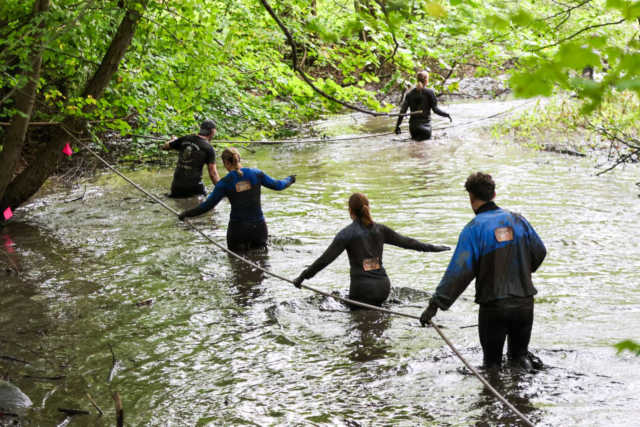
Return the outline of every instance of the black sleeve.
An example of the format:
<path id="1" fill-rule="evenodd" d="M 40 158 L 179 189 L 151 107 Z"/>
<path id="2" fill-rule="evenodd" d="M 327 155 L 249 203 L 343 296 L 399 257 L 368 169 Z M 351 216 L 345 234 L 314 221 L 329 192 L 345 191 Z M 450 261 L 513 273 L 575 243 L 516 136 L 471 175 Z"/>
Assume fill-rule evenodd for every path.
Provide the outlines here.
<path id="1" fill-rule="evenodd" d="M 423 105 L 428 105 L 436 115 L 448 118 L 451 116 L 449 114 L 439 109 L 437 105 L 437 99 L 433 90 L 425 89 L 422 94 L 423 98 Z M 422 110 L 426 114 L 428 110 L 426 111 Z"/>
<path id="2" fill-rule="evenodd" d="M 215 162 L 215 151 L 213 147 L 209 144 L 208 143 L 206 149 L 205 163 L 208 164 L 214 164 Z"/>
<path id="3" fill-rule="evenodd" d="M 187 137 L 188 136 L 184 136 L 170 142 L 170 147 L 175 150 L 179 150 L 180 149 L 183 142 L 184 142 Z"/>
<path id="4" fill-rule="evenodd" d="M 405 96 L 405 99 L 400 111 L 400 114 L 405 114 L 407 111 L 409 107 L 409 103 L 408 96 Z M 403 120 L 404 116 L 400 115 L 398 118 L 396 127 L 399 127 L 401 124 Z"/>
<path id="5" fill-rule="evenodd" d="M 433 252 L 434 245 L 424 243 L 412 238 L 404 236 L 396 232 L 392 229 L 384 225 L 380 224 L 384 237 L 384 243 L 402 248 L 407 249 L 423 252 Z"/>
<path id="6" fill-rule="evenodd" d="M 302 275 L 305 280 L 313 277 L 330 264 L 345 250 L 349 239 L 345 230 L 342 230 L 334 239 L 330 246 L 326 250 L 315 262 L 302 273 Z"/>

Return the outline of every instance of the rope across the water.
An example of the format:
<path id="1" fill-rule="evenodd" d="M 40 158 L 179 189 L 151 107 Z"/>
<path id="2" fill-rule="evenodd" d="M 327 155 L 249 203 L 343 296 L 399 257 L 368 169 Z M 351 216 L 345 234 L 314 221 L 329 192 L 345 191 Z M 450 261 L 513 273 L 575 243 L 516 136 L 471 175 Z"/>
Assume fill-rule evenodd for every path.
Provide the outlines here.
<path id="1" fill-rule="evenodd" d="M 468 362 L 434 322 L 429 322 L 434 329 L 463 363 L 493 395 L 512 411 L 516 415 L 528 426 L 534 427 L 534 424 L 530 421 L 487 382 L 485 378 Z M 61 124 L 61 128 L 72 138 L 107 167 L 141 192 L 166 209 L 178 217 L 178 212 L 128 178 L 87 146 L 87 145 L 78 139 L 71 131 Z M 271 276 L 286 282 L 293 284 L 293 281 L 270 271 L 248 260 L 223 246 L 214 240 L 187 219 L 183 220 L 187 225 L 200 234 L 211 243 L 220 249 L 232 256 Z M 397 316 L 420 320 L 419 316 L 412 315 L 387 309 L 340 297 L 318 289 L 302 284 L 302 287 L 313 292 L 350 304 L 378 311 Z"/>
<path id="2" fill-rule="evenodd" d="M 396 132 L 385 132 L 383 133 L 369 134 L 360 136 L 352 137 L 322 138 L 311 139 L 269 140 L 211 140 L 212 143 L 246 144 L 263 145 L 273 145 L 287 143 L 308 143 L 333 142 L 357 140 L 375 138 L 394 134 Z M 466 122 L 447 125 L 433 128 L 433 130 L 444 130 L 457 127 L 464 126 L 497 117 L 508 113 L 540 99 L 535 98 L 504 111 L 488 116 Z M 133 135 L 136 137 L 160 140 L 166 140 L 167 138 L 144 135 Z"/>

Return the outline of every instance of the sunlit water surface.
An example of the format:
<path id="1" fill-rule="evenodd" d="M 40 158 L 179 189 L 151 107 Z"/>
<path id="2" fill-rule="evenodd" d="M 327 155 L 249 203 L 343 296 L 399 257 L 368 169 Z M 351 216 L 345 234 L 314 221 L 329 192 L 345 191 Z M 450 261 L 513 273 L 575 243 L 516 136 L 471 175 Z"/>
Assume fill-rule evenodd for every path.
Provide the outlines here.
<path id="1" fill-rule="evenodd" d="M 74 418 L 69 425 L 113 426 L 115 417 L 110 391 L 120 391 L 128 426 L 311 425 L 373 426 L 384 425 L 485 426 L 522 425 L 490 396 L 431 329 L 422 329 L 416 321 L 368 312 L 351 313 L 337 303 L 297 289 L 228 257 L 115 175 L 106 174 L 88 181 L 84 200 L 65 204 L 83 191 L 45 191 L 1 231 L 2 263 L 18 265 L 21 274 L 0 277 L 0 354 L 31 361 L 31 366 L 0 359 L 0 367 L 35 403 L 26 415 L 37 426 L 56 426 L 62 421 L 58 406 L 92 410 L 86 392 L 107 412 L 101 419 L 93 415 Z M 406 134 L 349 142 L 275 146 L 244 153 L 243 165 L 259 168 L 278 179 L 296 173 L 299 181 L 284 192 L 262 192 L 271 239 L 269 250 L 248 257 L 271 270 L 292 279 L 324 251 L 338 231 L 350 222 L 345 204 L 355 190 L 369 195 L 375 220 L 425 242 L 455 246 L 460 229 L 473 217 L 463 185 L 469 173 L 480 170 L 491 173 L 497 182 L 498 205 L 523 214 L 536 227 L 550 253 L 534 280 L 538 291 L 532 349 L 549 367 L 534 375 L 516 375 L 506 368 L 493 383 L 539 426 L 636 426 L 640 415 L 640 358 L 617 354 L 612 345 L 627 338 L 640 340 L 640 205 L 637 167 L 596 178 L 593 160 L 526 151 L 484 139 L 465 126 L 437 132 L 437 140 L 419 143 L 408 140 Z M 451 253 L 427 254 L 386 247 L 384 261 L 394 287 L 388 308 L 419 315 L 446 268 Z M 481 366 L 482 356 L 475 327 L 478 311 L 471 286 L 449 312 L 437 314 L 444 331 L 474 365 Z M 318 128 L 338 133 L 387 132 L 393 120 L 344 117 L 317 124 Z M 347 254 L 309 282 L 312 286 L 345 294 L 349 286 Z M 451 104 L 456 123 L 490 115 L 518 103 Z M 173 170 L 126 172 L 129 177 L 159 196 L 168 191 Z M 212 237 L 224 243 L 229 206 L 224 200 L 215 211 L 194 221 Z M 123 364 L 112 382 L 106 383 L 112 360 L 108 343 Z M 197 200 L 167 201 L 175 210 L 193 206 Z M 62 380 L 36 380 L 21 375 L 50 376 L 67 375 Z M 135 306 L 137 301 L 157 297 L 153 305 Z"/>

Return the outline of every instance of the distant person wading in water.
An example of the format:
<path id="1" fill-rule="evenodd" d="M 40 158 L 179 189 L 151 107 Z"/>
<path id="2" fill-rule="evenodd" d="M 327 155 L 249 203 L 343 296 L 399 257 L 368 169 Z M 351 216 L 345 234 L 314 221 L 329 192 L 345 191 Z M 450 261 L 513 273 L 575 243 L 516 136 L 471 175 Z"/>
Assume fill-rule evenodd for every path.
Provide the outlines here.
<path id="1" fill-rule="evenodd" d="M 448 246 L 438 246 L 422 242 L 399 234 L 387 226 L 374 222 L 370 213 L 369 201 L 365 195 L 360 193 L 354 193 L 349 200 L 349 212 L 353 222 L 348 226 L 339 232 L 323 255 L 319 258 L 294 281 L 294 285 L 299 288 L 304 280 L 310 279 L 330 264 L 346 249 L 349 257 L 351 282 L 349 294 L 349 299 L 380 307 L 390 294 L 390 282 L 382 261 L 384 243 L 407 249 L 424 252 L 440 252 L 450 250 Z"/>
<path id="2" fill-rule="evenodd" d="M 226 196 L 231 204 L 231 211 L 227 234 L 227 246 L 232 251 L 237 251 L 266 246 L 268 238 L 268 230 L 261 206 L 261 186 L 277 191 L 286 189 L 297 181 L 294 174 L 282 180 L 273 179 L 263 172 L 254 168 L 243 168 L 240 162 L 240 156 L 236 148 L 231 147 L 225 149 L 221 156 L 224 165 L 229 173 L 217 183 L 213 191 L 206 201 L 196 207 L 184 211 L 179 214 L 179 219 L 198 216 L 210 211 Z"/>
<path id="3" fill-rule="evenodd" d="M 409 127 L 411 138 L 417 141 L 422 141 L 431 139 L 431 109 L 436 114 L 450 119 L 452 122 L 451 116 L 437 107 L 437 99 L 433 90 L 426 87 L 429 81 L 429 74 L 425 71 L 421 71 L 417 73 L 417 86 L 408 93 L 401 108 L 400 114 L 405 114 L 410 107 L 412 115 L 409 118 Z M 401 133 L 400 127 L 403 120 L 403 116 L 399 116 L 395 132 L 397 135 Z"/>
<path id="4" fill-rule="evenodd" d="M 215 159 L 215 152 L 210 142 L 216 131 L 216 124 L 211 120 L 205 120 L 201 125 L 198 135 L 188 135 L 165 143 L 161 148 L 166 151 L 173 150 L 178 150 L 179 154 L 169 197 L 178 198 L 184 198 L 202 195 L 206 195 L 206 189 L 202 179 L 202 171 L 205 164 L 207 165 L 210 178 L 213 184 L 216 185 L 220 179 L 216 168 Z"/>

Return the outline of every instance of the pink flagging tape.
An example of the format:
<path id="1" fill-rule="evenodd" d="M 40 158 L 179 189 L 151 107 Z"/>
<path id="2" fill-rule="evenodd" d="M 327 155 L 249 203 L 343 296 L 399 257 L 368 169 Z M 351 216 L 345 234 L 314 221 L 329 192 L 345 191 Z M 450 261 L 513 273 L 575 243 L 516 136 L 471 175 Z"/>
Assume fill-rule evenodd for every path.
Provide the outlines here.
<path id="1" fill-rule="evenodd" d="M 65 155 L 70 156 L 72 155 L 72 150 L 68 142 L 63 149 L 62 151 Z"/>
<path id="2" fill-rule="evenodd" d="M 5 220 L 9 220 L 13 215 L 13 213 L 10 207 L 8 207 L 3 213 L 4 218 Z"/>

